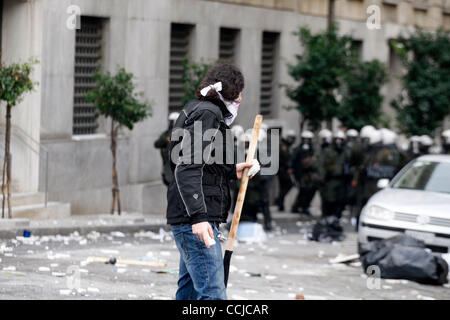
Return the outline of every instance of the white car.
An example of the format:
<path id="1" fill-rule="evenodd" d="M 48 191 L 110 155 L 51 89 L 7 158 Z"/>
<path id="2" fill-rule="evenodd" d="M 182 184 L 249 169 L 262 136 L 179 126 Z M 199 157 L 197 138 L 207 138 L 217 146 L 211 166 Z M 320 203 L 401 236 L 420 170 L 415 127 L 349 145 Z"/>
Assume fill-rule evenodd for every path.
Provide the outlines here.
<path id="1" fill-rule="evenodd" d="M 428 248 L 435 252 L 446 253 L 450 252 L 450 155 L 426 155 L 413 160 L 398 173 L 390 183 L 387 179 L 378 180 L 378 187 L 383 189 L 372 196 L 362 211 L 359 224 L 358 239 L 360 244 L 370 241 L 389 238 L 401 232 L 424 241 Z"/>

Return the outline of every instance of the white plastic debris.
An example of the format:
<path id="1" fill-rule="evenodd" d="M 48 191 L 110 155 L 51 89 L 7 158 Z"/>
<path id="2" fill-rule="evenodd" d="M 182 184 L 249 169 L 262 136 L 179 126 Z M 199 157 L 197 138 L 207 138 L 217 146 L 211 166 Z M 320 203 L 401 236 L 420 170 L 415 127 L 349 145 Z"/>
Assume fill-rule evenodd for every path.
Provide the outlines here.
<path id="1" fill-rule="evenodd" d="M 125 273 L 127 270 L 124 268 L 118 268 L 117 271 L 117 273 Z"/>
<path id="2" fill-rule="evenodd" d="M 244 291 L 248 294 L 256 294 L 259 292 L 257 290 L 247 289 Z"/>
<path id="3" fill-rule="evenodd" d="M 98 293 L 101 291 L 97 288 L 93 287 L 88 287 L 87 290 L 89 292 L 94 293 Z"/>
<path id="4" fill-rule="evenodd" d="M 173 299 L 172 297 L 162 296 L 154 296 L 153 299 L 156 300 L 173 300 Z"/>
<path id="5" fill-rule="evenodd" d="M 79 241 L 79 245 L 86 245 L 87 243 L 87 239 L 83 239 Z"/>
<path id="6" fill-rule="evenodd" d="M 50 270 L 50 268 L 46 267 L 39 267 L 38 271 L 39 270 L 41 272 L 49 272 Z"/>
<path id="7" fill-rule="evenodd" d="M 2 246 L 0 246 L 0 254 L 9 253 L 7 252 L 12 252 L 13 250 L 13 248 L 11 247 L 6 247 L 6 245 L 2 244 Z"/>
<path id="8" fill-rule="evenodd" d="M 105 249 L 100 251 L 105 254 L 115 255 L 118 255 L 119 253 L 119 251 L 117 250 L 111 250 Z"/>
<path id="9" fill-rule="evenodd" d="M 417 295 L 417 299 L 426 300 L 436 300 L 435 298 L 431 297 L 423 296 L 421 295 Z"/>
<path id="10" fill-rule="evenodd" d="M 55 268 L 59 266 L 57 263 L 53 263 L 49 266 L 52 268 Z"/>
<path id="11" fill-rule="evenodd" d="M 128 294 L 128 297 L 131 299 L 136 299 L 137 297 L 137 295 L 132 294 Z"/>
<path id="12" fill-rule="evenodd" d="M 268 275 L 265 277 L 267 280 L 275 280 L 277 277 L 276 276 Z"/>
<path id="13" fill-rule="evenodd" d="M 10 266 L 6 267 L 3 267 L 3 271 L 16 271 L 16 267 L 14 266 Z"/>
<path id="14" fill-rule="evenodd" d="M 231 296 L 232 300 L 248 300 L 248 299 L 238 295 L 235 294 Z"/>
<path id="15" fill-rule="evenodd" d="M 52 251 L 50 251 L 47 253 L 47 257 L 49 260 L 62 259 L 70 259 L 70 254 L 60 254 L 62 253 L 53 254 Z"/>
<path id="16" fill-rule="evenodd" d="M 346 255 L 340 253 L 334 258 L 329 260 L 329 261 L 331 264 L 342 263 L 351 262 L 355 260 L 359 259 L 359 254 Z"/>
<path id="17" fill-rule="evenodd" d="M 393 279 L 386 279 L 385 282 L 389 284 L 400 284 L 401 282 L 401 280 Z"/>
<path id="18" fill-rule="evenodd" d="M 60 295 L 70 295 L 72 292 L 72 290 L 68 289 L 62 289 L 60 290 L 59 291 Z"/>
<path id="19" fill-rule="evenodd" d="M 112 235 L 110 236 L 123 238 L 125 237 L 125 234 L 121 232 L 117 231 L 112 232 L 110 234 Z"/>
<path id="20" fill-rule="evenodd" d="M 52 272 L 52 276 L 59 277 L 65 277 L 66 275 L 65 273 L 59 272 Z"/>
<path id="21" fill-rule="evenodd" d="M 87 258 L 87 259 L 80 262 L 80 266 L 84 267 L 93 262 L 92 258 Z"/>

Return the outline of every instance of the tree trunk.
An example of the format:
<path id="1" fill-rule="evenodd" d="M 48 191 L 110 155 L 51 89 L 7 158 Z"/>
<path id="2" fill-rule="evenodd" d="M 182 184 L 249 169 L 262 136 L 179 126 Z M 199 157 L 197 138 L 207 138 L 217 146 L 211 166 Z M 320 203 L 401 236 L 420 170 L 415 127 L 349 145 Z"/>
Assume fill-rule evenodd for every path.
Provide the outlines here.
<path id="1" fill-rule="evenodd" d="M 2 189 L 2 193 L 3 197 L 2 202 L 2 218 L 4 218 L 5 203 L 7 197 L 8 211 L 8 218 L 12 218 L 12 213 L 10 197 L 11 198 L 11 174 L 10 143 L 11 119 L 11 106 L 7 103 L 6 122 L 5 145 L 5 150 L 3 170 Z M 6 176 L 7 195 L 6 197 L 5 190 L 5 174 Z"/>
<path id="2" fill-rule="evenodd" d="M 302 119 L 300 123 L 300 137 L 303 132 L 304 130 L 305 121 L 306 121 L 303 115 L 302 114 Z"/>
<path id="3" fill-rule="evenodd" d="M 111 126 L 111 149 L 113 161 L 112 172 L 112 197 L 111 214 L 113 215 L 115 211 L 115 207 L 116 199 L 117 199 L 118 214 L 121 215 L 120 193 L 119 186 L 117 170 L 116 164 L 117 162 L 116 154 L 117 152 L 117 139 L 118 127 L 114 129 L 114 121 L 112 121 Z"/>
<path id="4" fill-rule="evenodd" d="M 5 142 L 4 160 L 2 176 L 2 218 L 5 218 L 5 211 L 4 213 L 6 197 L 5 190 L 5 178 L 7 169 L 8 157 L 8 152 L 7 148 L 8 144 L 8 124 L 7 126 L 8 120 L 8 111 L 10 107 L 8 103 L 7 108 L 6 123 Z"/>
<path id="5" fill-rule="evenodd" d="M 335 0 L 328 0 L 328 28 L 329 30 L 334 23 L 335 19 Z"/>

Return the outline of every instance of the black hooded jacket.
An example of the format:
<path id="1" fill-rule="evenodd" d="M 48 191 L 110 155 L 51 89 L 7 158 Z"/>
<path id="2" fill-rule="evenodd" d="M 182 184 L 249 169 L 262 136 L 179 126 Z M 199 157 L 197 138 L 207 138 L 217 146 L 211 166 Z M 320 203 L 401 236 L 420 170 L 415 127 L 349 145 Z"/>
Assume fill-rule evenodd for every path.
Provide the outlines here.
<path id="1" fill-rule="evenodd" d="M 234 141 L 229 129 L 223 118 L 231 115 L 223 104 L 219 106 L 209 101 L 192 100 L 184 108 L 174 126 L 168 155 L 171 162 L 171 168 L 175 178 L 168 187 L 167 196 L 168 205 L 167 210 L 167 224 L 193 224 L 206 221 L 213 222 L 226 222 L 231 203 L 230 190 L 230 180 L 237 180 L 234 153 Z M 194 127 L 198 129 L 194 134 Z"/>

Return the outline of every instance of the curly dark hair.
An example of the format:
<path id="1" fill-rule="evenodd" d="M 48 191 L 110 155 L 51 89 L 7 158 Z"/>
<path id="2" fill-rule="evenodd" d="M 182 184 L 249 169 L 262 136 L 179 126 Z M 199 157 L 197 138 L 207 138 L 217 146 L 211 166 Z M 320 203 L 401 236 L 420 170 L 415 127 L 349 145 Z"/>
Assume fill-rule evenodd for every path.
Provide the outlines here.
<path id="1" fill-rule="evenodd" d="M 218 82 L 222 82 L 222 89 L 221 94 L 225 100 L 232 101 L 237 99 L 244 88 L 244 78 L 242 73 L 239 68 L 232 64 L 228 63 L 221 63 L 210 68 L 207 73 L 201 84 L 197 89 L 196 96 L 199 100 L 206 100 L 221 105 L 223 104 L 219 96 L 215 90 L 210 90 L 207 95 L 208 96 L 203 97 L 200 92 L 204 88 L 210 85 L 213 85 Z"/>

